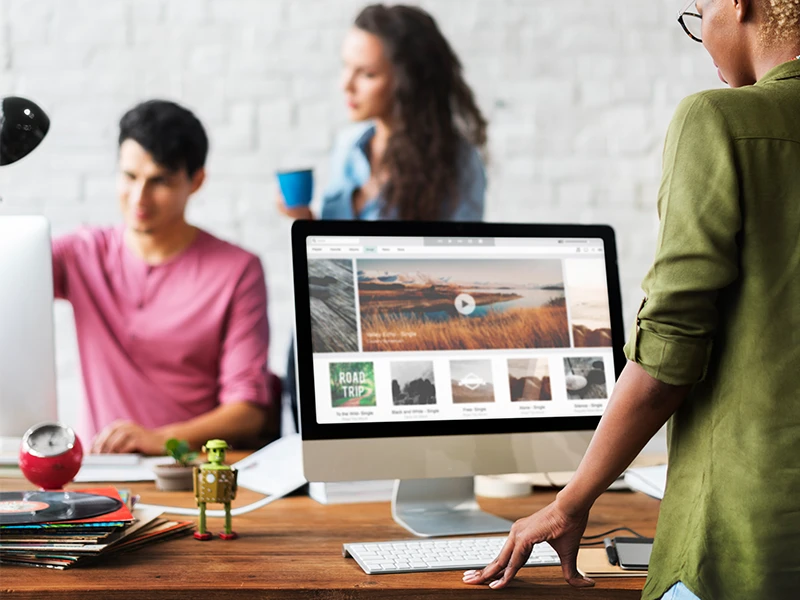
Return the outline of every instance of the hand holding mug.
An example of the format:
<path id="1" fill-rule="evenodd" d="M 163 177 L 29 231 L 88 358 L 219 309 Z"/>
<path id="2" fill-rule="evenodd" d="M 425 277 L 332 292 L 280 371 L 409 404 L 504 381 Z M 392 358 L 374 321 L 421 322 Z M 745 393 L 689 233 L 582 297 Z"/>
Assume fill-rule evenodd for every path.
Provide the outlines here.
<path id="1" fill-rule="evenodd" d="M 278 204 L 278 210 L 285 215 L 295 219 L 313 219 L 313 214 L 309 208 L 313 195 L 313 173 L 311 169 L 306 170 L 284 171 L 276 173 L 279 185 Z"/>

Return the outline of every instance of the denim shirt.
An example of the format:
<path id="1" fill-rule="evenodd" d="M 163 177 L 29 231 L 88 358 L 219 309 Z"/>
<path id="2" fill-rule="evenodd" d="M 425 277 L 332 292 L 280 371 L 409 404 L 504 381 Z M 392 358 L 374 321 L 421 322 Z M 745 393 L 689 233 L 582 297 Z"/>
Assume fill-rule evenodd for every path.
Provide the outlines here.
<path id="1" fill-rule="evenodd" d="M 375 125 L 367 121 L 343 132 L 334 147 L 328 185 L 324 193 L 321 214 L 321 219 L 336 220 L 377 220 L 384 218 L 391 220 L 397 219 L 395 209 L 385 215 L 381 215 L 384 201 L 381 194 L 369 200 L 358 214 L 354 213 L 352 201 L 353 192 L 364 185 L 370 177 L 371 171 L 369 160 L 369 143 L 375 133 Z M 448 221 L 481 221 L 483 217 L 486 177 L 482 161 L 476 149 L 464 142 L 459 168 L 457 201 L 451 214 L 442 218 Z"/>

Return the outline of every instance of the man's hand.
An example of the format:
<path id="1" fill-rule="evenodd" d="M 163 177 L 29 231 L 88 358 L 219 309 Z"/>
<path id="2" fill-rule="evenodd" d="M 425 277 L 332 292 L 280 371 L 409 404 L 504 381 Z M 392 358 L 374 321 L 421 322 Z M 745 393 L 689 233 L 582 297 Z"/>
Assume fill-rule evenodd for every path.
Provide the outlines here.
<path id="1" fill-rule="evenodd" d="M 489 582 L 490 588 L 499 589 L 504 588 L 525 564 L 531 553 L 534 544 L 547 541 L 559 555 L 565 580 L 574 587 L 589 587 L 594 585 L 594 581 L 584 577 L 577 571 L 576 560 L 581 537 L 585 530 L 588 518 L 588 512 L 581 512 L 570 514 L 564 511 L 557 500 L 531 516 L 516 521 L 512 527 L 508 539 L 495 560 L 481 571 L 468 571 L 464 574 L 463 581 L 468 584 L 481 584 Z"/>
<path id="2" fill-rule="evenodd" d="M 158 430 L 149 430 L 133 422 L 120 420 L 112 423 L 105 428 L 95 437 L 91 449 L 91 453 L 120 453 L 139 452 L 149 455 L 163 455 L 167 436 Z"/>

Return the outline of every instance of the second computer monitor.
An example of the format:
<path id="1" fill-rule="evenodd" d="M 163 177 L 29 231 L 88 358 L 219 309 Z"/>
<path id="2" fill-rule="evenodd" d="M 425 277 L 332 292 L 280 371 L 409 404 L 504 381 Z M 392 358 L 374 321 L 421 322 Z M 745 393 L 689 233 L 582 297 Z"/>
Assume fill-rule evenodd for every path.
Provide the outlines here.
<path id="1" fill-rule="evenodd" d="M 40 216 L 0 216 L 0 452 L 18 452 L 20 439 L 28 428 L 39 422 L 56 420 L 57 410 L 53 323 L 53 277 L 52 273 L 50 229 L 47 220 Z"/>

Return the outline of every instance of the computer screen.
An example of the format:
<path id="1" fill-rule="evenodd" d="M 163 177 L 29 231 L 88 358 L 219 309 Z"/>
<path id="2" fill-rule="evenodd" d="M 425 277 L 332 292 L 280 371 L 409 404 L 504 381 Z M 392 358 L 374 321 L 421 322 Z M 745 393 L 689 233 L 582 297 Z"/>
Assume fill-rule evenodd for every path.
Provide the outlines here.
<path id="1" fill-rule="evenodd" d="M 383 432 L 410 435 L 425 433 L 420 424 L 434 424 L 440 434 L 443 421 L 461 424 L 482 420 L 483 431 L 530 431 L 591 426 L 603 412 L 612 391 L 619 360 L 614 351 L 606 249 L 603 237 L 500 237 L 449 235 L 419 236 L 336 236 L 308 235 L 305 247 L 314 390 L 313 422 L 303 422 L 321 434 L 331 425 L 394 425 Z M 578 424 L 573 418 L 595 418 Z"/>
<path id="2" fill-rule="evenodd" d="M 297 370 L 304 469 L 308 480 L 390 479 L 406 480 L 470 478 L 477 474 L 572 470 L 577 466 L 604 411 L 624 362 L 620 296 L 613 231 L 606 226 L 363 222 L 295 222 L 292 232 L 295 293 Z M 395 518 L 415 533 L 438 529 L 438 523 L 449 521 L 448 532 L 500 531 L 477 525 L 474 529 L 462 527 L 463 516 L 444 518 L 428 509 L 438 499 L 460 497 L 466 504 L 472 488 L 449 489 L 443 484 L 426 499 L 425 485 L 414 485 L 410 502 L 393 502 Z M 410 525 L 398 516 L 402 503 L 413 521 L 419 513 L 431 513 L 427 523 Z"/>

